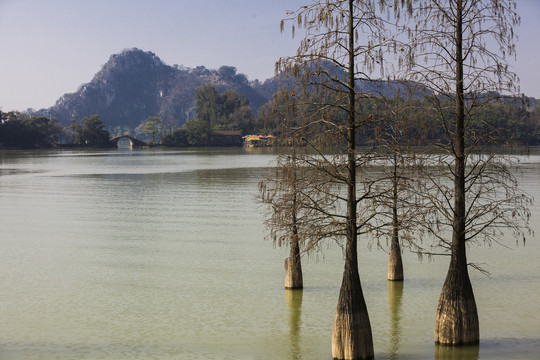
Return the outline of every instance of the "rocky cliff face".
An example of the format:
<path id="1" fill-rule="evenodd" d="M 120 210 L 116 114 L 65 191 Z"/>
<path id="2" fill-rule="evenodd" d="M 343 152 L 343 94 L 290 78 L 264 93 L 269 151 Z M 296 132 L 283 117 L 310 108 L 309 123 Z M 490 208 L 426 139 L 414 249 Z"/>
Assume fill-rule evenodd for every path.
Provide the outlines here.
<path id="1" fill-rule="evenodd" d="M 255 111 L 271 97 L 273 85 L 271 80 L 267 81 L 268 86 L 259 82 L 249 84 L 244 74 L 237 74 L 234 67 L 225 66 L 217 70 L 209 70 L 202 66 L 192 69 L 164 64 L 154 53 L 135 49 L 129 49 L 111 56 L 109 60 L 90 82 L 80 86 L 76 92 L 63 95 L 51 109 L 39 110 L 57 118 L 64 125 L 68 125 L 72 118 L 80 119 L 97 113 L 108 127 L 127 126 L 133 129 L 147 120 L 149 116 L 157 116 L 163 121 L 181 126 L 187 120 L 194 117 L 196 91 L 203 85 L 209 83 L 214 84 L 218 90 L 232 89 L 246 96 Z"/>

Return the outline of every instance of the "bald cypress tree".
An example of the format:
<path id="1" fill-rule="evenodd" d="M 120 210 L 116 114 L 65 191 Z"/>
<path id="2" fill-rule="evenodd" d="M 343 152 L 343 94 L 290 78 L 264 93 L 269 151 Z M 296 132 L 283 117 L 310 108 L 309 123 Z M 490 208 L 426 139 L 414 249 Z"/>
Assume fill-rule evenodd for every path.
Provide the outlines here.
<path id="1" fill-rule="evenodd" d="M 349 0 L 345 1 L 314 1 L 289 14 L 282 26 L 289 20 L 294 33 L 298 25 L 305 34 L 296 56 L 282 59 L 277 63 L 277 70 L 292 76 L 295 87 L 290 95 L 297 99 L 305 99 L 305 103 L 296 105 L 304 107 L 296 134 L 296 138 L 302 139 L 306 152 L 296 160 L 311 172 L 303 190 L 307 206 L 313 214 L 310 220 L 311 229 L 317 233 L 316 239 L 332 239 L 344 243 L 345 264 L 335 317 L 332 339 L 332 357 L 338 359 L 366 359 L 374 356 L 371 326 L 358 272 L 358 238 L 369 231 L 375 214 L 368 210 L 370 201 L 377 195 L 373 192 L 372 179 L 366 176 L 356 177 L 374 157 L 372 149 L 358 149 L 357 142 L 359 136 L 372 130 L 373 115 L 358 112 L 358 99 L 370 100 L 375 94 L 358 88 L 358 81 L 371 82 L 371 76 L 382 62 L 381 42 L 383 35 L 382 22 L 376 14 L 376 1 Z"/>
<path id="2" fill-rule="evenodd" d="M 530 198 L 521 192 L 511 170 L 512 162 L 510 158 L 493 153 L 488 146 L 497 142 L 497 132 L 488 126 L 480 127 L 473 121 L 477 112 L 502 94 L 512 95 L 518 92 L 516 75 L 509 70 L 508 57 L 515 55 L 515 38 L 514 27 L 520 24 L 514 0 L 409 0 L 396 2 L 396 15 L 403 15 L 402 28 L 408 36 L 408 43 L 396 46 L 403 53 L 398 62 L 404 68 L 401 77 L 421 83 L 433 94 L 424 98 L 433 122 L 443 129 L 445 136 L 432 144 L 439 150 L 427 174 L 432 186 L 425 191 L 432 208 L 439 215 L 424 224 L 450 253 L 450 263 L 437 308 L 435 335 L 435 343 L 450 345 L 475 344 L 480 341 L 477 307 L 468 271 L 466 245 L 472 241 L 485 242 L 499 241 L 506 229 L 521 239 L 527 228 Z"/>

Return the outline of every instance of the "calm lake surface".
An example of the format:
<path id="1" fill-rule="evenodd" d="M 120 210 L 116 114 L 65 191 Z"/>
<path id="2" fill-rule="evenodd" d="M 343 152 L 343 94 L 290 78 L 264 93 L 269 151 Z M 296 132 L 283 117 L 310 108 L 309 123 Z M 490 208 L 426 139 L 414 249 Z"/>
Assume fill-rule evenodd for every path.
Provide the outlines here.
<path id="1" fill-rule="evenodd" d="M 272 173 L 273 154 L 247 153 L 241 149 L 81 151 L 0 152 L 0 359 L 331 359 L 331 333 L 343 267 L 341 248 L 332 244 L 317 258 L 303 259 L 305 289 L 301 292 L 284 291 L 284 261 L 289 249 L 274 249 L 272 243 L 264 240 L 263 211 L 256 201 L 259 181 Z M 360 274 L 371 320 L 376 359 L 540 359 L 540 206 L 534 205 L 531 223 L 538 236 L 529 238 L 525 246 L 508 239 L 509 249 L 497 245 L 469 248 L 469 261 L 481 263 L 492 273 L 490 277 L 470 269 L 480 317 L 481 346 L 456 350 L 436 347 L 433 342 L 435 310 L 448 265 L 447 257 L 420 263 L 415 255 L 404 252 L 405 285 L 392 286 L 386 280 L 387 254 L 378 250 L 368 250 L 365 238 L 359 245 Z M 540 201 L 540 152 L 534 148 L 533 155 L 522 157 L 519 176 L 523 188 Z"/>

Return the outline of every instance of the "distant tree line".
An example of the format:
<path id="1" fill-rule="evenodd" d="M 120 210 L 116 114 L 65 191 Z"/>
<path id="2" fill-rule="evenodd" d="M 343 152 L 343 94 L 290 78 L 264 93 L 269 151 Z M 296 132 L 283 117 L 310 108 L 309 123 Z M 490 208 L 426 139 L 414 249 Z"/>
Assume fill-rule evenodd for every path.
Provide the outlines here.
<path id="1" fill-rule="evenodd" d="M 64 127 L 55 119 L 42 116 L 27 118 L 16 112 L 1 112 L 0 129 L 0 148 L 20 149 L 46 148 L 62 145 L 102 147 L 110 146 L 111 137 L 123 135 L 131 135 L 146 141 L 150 145 L 158 145 L 184 147 L 189 146 L 212 146 L 211 135 L 214 131 L 235 130 L 241 134 L 267 134 L 280 135 L 281 114 L 280 107 L 284 107 L 283 96 L 276 95 L 272 101 L 262 106 L 257 117 L 253 112 L 246 97 L 232 90 L 219 93 L 215 86 L 209 84 L 202 87 L 196 92 L 196 119 L 187 121 L 181 128 L 167 126 L 157 117 L 150 117 L 133 130 L 127 127 L 122 128 L 108 129 L 97 114 L 78 120 L 72 118 L 70 126 Z M 516 143 L 530 145 L 540 145 L 540 106 L 527 107 L 518 100 L 507 101 L 485 104 L 471 117 L 473 127 L 481 130 L 498 132 L 498 143 Z M 400 97 L 382 98 L 380 102 L 370 101 L 357 101 L 357 113 L 368 114 L 380 120 L 381 127 L 392 123 L 387 110 L 389 103 L 398 103 L 408 120 L 404 129 L 403 140 L 408 141 L 415 138 L 420 145 L 445 138 L 442 128 L 433 125 L 429 101 L 424 98 L 405 99 Z M 294 99 L 298 115 L 308 114 L 317 102 L 313 95 Z M 364 132 L 358 135 L 359 145 L 368 145 L 375 134 L 371 132 Z M 432 98 L 442 102 L 441 109 L 447 109 L 449 117 L 452 110 L 452 100 Z M 346 117 L 344 112 L 334 111 L 333 118 Z"/>
<path id="2" fill-rule="evenodd" d="M 62 135 L 63 129 L 55 119 L 50 119 L 45 117 L 19 118 L 18 112 L 0 112 L 0 148 L 20 148 L 24 149 L 50 147 L 51 144 L 58 143 Z"/>
<path id="3" fill-rule="evenodd" d="M 110 146 L 110 133 L 105 128 L 104 124 L 97 114 L 83 118 L 80 123 L 74 119 L 68 127 L 64 127 L 54 118 L 41 117 L 23 118 L 16 112 L 1 112 L 0 129 L 0 148 L 13 149 L 29 149 L 48 148 L 56 146 L 60 144 L 67 144 L 80 146 L 101 147 L 105 147 Z"/>
<path id="4" fill-rule="evenodd" d="M 395 114 L 388 113 L 387 109 L 398 106 L 402 109 L 400 116 L 406 117 L 407 121 L 401 125 L 401 141 L 409 144 L 413 141 L 417 145 L 425 145 L 429 142 L 445 141 L 446 135 L 443 128 L 433 125 L 432 102 L 440 103 L 440 109 L 445 112 L 443 116 L 448 117 L 452 116 L 454 101 L 447 98 L 432 96 L 426 96 L 422 98 L 415 97 L 408 99 L 401 97 L 388 98 L 382 97 L 375 101 L 371 99 L 361 99 L 356 102 L 356 113 L 368 115 L 380 125 L 367 131 L 362 130 L 355 135 L 359 145 L 369 145 L 376 136 L 375 132 L 383 130 L 394 123 Z M 483 105 L 471 115 L 471 127 L 477 131 L 497 132 L 497 136 L 492 139 L 499 144 L 509 144 L 540 145 L 540 104 L 533 107 L 528 106 L 519 99 L 508 99 L 507 101 L 491 102 Z M 284 110 L 288 105 L 284 103 L 283 97 L 278 94 L 273 101 L 263 106 L 260 111 L 261 115 L 256 122 L 257 126 L 255 132 L 266 132 L 279 135 Z M 301 117 L 306 116 L 312 112 L 316 104 L 320 103 L 320 99 L 305 94 L 295 99 L 295 116 Z M 347 116 L 346 112 L 333 109 L 331 116 L 334 121 L 345 121 Z M 333 103 L 337 103 L 338 99 L 332 99 Z"/>

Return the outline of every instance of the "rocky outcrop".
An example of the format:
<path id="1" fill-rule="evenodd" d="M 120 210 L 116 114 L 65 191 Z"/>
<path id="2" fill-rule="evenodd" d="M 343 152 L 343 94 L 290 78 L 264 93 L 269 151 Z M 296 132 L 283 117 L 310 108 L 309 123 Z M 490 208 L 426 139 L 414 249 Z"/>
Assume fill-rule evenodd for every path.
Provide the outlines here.
<path id="1" fill-rule="evenodd" d="M 215 85 L 220 92 L 230 88 L 247 97 L 255 112 L 271 98 L 272 91 L 268 91 L 263 83 L 256 81 L 250 84 L 245 75 L 236 73 L 236 67 L 224 66 L 217 70 L 211 70 L 204 67 L 190 68 L 166 65 L 156 54 L 136 49 L 127 49 L 118 54 L 112 55 L 108 61 L 89 83 L 81 85 L 76 92 L 63 95 L 52 108 L 39 110 L 35 115 L 44 114 L 57 118 L 64 125 L 68 125 L 72 118 L 80 119 L 98 113 L 106 126 L 112 128 L 119 126 L 133 129 L 152 116 L 158 116 L 164 123 L 180 127 L 187 120 L 194 117 L 196 91 L 205 84 L 210 83 Z"/>

